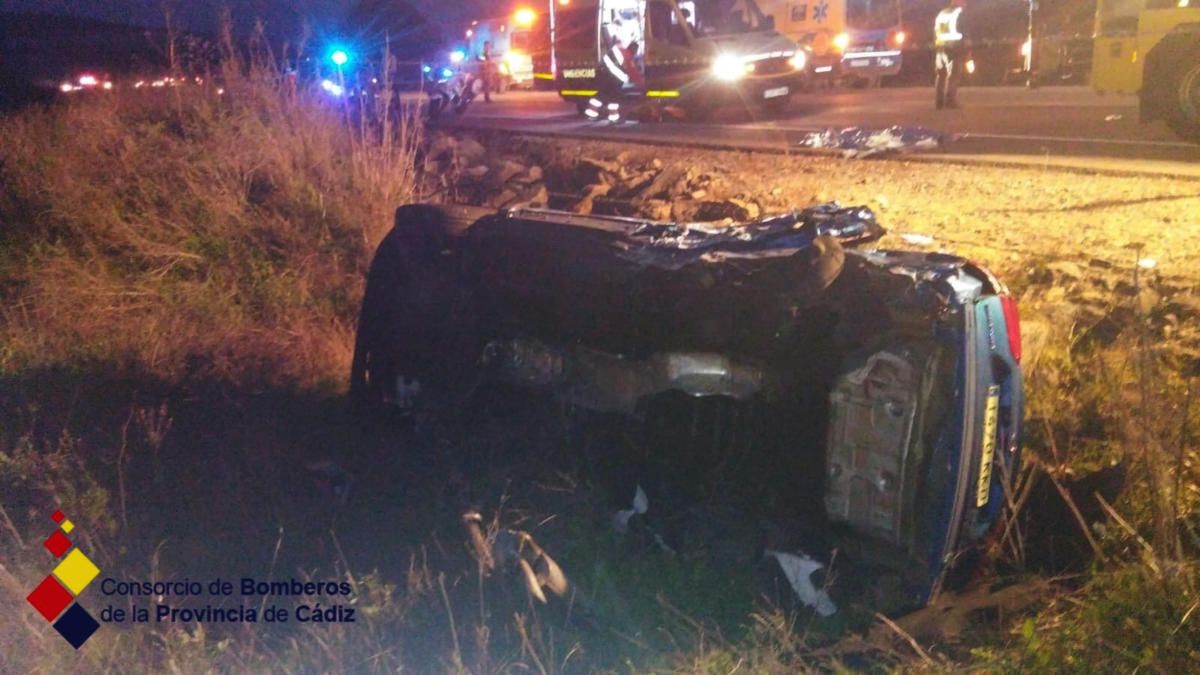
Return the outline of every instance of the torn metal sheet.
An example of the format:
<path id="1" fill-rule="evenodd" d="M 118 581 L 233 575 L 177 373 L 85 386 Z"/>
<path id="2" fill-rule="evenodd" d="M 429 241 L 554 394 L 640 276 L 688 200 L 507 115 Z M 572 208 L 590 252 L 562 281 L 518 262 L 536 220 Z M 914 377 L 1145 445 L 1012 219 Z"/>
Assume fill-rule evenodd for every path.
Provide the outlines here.
<path id="1" fill-rule="evenodd" d="M 743 224 L 683 223 L 643 223 L 627 236 L 628 244 L 617 256 L 638 263 L 673 270 L 701 260 L 713 262 L 741 258 L 779 257 L 810 249 L 820 237 L 831 237 L 846 245 L 873 241 L 883 236 L 886 230 L 878 223 L 873 211 L 865 206 L 844 207 L 837 202 L 830 202 Z"/>
<path id="2" fill-rule="evenodd" d="M 621 510 L 614 515 L 613 524 L 614 528 L 618 534 L 625 534 L 628 530 L 630 519 L 635 515 L 644 515 L 648 510 L 648 498 L 640 485 L 638 485 L 630 508 Z"/>
<path id="3" fill-rule="evenodd" d="M 882 154 L 908 151 L 937 149 L 955 140 L 954 136 L 919 127 L 892 126 L 881 130 L 852 127 L 840 129 L 831 128 L 809 133 L 800 143 L 801 147 L 815 148 L 838 149 L 843 151 L 843 156 L 849 158 L 865 158 Z"/>
<path id="4" fill-rule="evenodd" d="M 822 617 L 829 617 L 837 612 L 837 607 L 824 589 L 818 589 L 812 582 L 811 575 L 818 570 L 823 569 L 824 565 L 803 554 L 798 555 L 766 549 L 765 554 L 777 561 L 798 599 L 805 605 L 812 608 Z"/>

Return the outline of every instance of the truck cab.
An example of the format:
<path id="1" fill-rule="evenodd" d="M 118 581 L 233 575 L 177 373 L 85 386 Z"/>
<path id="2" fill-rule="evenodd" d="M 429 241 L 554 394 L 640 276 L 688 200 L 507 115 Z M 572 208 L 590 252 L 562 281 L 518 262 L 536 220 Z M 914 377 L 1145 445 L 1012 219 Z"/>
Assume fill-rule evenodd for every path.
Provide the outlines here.
<path id="1" fill-rule="evenodd" d="M 724 14 L 690 0 L 577 0 L 565 5 L 552 5 L 554 52 L 560 96 L 583 107 L 594 96 L 628 99 L 674 99 L 700 114 L 720 105 L 736 103 L 768 109 L 781 109 L 806 80 L 808 55 L 793 42 L 775 31 L 770 18 L 734 12 Z"/>
<path id="2" fill-rule="evenodd" d="M 1097 92 L 1138 93 L 1142 121 L 1163 120 L 1179 134 L 1192 140 L 1200 141 L 1200 0 L 1099 0 L 1097 4 L 1092 74 L 1092 86 Z"/>

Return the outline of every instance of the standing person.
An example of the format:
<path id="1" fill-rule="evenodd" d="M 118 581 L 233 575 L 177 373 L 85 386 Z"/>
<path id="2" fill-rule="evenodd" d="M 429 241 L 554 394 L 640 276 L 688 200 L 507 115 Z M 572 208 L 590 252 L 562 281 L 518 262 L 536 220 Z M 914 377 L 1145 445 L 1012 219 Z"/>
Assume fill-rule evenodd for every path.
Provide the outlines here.
<path id="1" fill-rule="evenodd" d="M 483 43 L 482 50 L 480 57 L 481 65 L 481 79 L 485 103 L 491 103 L 491 99 L 490 94 L 495 85 L 494 65 L 492 59 L 492 44 L 490 40 Z"/>
<path id="2" fill-rule="evenodd" d="M 938 14 L 935 20 L 935 84 L 937 108 L 958 108 L 956 94 L 963 71 L 969 58 L 967 40 L 964 32 L 962 16 L 967 0 L 950 0 L 950 4 Z"/>

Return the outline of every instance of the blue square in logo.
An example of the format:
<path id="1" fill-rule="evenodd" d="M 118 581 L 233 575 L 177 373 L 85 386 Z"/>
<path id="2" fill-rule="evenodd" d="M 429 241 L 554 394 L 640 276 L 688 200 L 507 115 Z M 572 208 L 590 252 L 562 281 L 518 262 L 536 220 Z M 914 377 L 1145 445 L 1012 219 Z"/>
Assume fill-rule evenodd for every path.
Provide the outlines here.
<path id="1" fill-rule="evenodd" d="M 76 603 L 66 610 L 53 626 L 75 649 L 79 649 L 99 628 L 99 624 L 86 610 Z"/>

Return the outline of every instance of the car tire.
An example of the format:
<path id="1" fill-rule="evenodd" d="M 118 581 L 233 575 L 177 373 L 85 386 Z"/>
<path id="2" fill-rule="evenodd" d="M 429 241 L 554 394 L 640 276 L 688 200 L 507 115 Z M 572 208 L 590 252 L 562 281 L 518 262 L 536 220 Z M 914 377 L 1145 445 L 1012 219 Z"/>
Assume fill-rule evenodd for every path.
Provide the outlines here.
<path id="1" fill-rule="evenodd" d="M 350 378 L 349 395 L 352 409 L 361 411 L 411 407 L 417 402 L 401 400 L 399 378 L 404 376 L 406 383 L 420 382 L 422 400 L 446 401 L 457 397 L 458 377 L 475 358 L 473 306 L 455 279 L 453 263 L 444 252 L 450 244 L 450 220 L 443 209 L 426 205 L 410 205 L 397 208 L 394 227 L 381 242 L 370 265 L 357 328 Z"/>
<path id="2" fill-rule="evenodd" d="M 1180 136 L 1190 141 L 1200 143 L 1200 63 L 1193 59 L 1189 67 L 1184 66 L 1180 71 L 1168 91 L 1174 94 L 1175 98 L 1174 104 L 1175 114 L 1171 115 L 1167 121 L 1168 125 Z"/>

